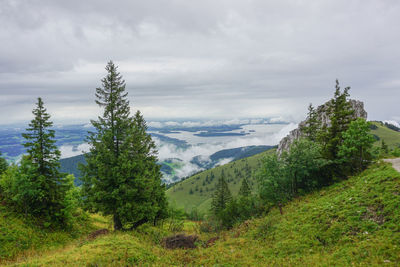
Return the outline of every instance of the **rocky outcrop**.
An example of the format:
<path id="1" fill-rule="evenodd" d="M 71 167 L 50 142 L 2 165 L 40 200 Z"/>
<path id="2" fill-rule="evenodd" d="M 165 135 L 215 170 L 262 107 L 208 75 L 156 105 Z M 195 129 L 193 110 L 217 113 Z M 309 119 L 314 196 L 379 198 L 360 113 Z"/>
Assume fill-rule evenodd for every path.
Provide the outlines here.
<path id="1" fill-rule="evenodd" d="M 300 138 L 303 134 L 301 130 L 302 126 L 304 126 L 308 118 L 307 119 L 299 123 L 298 128 L 293 130 L 285 137 L 281 140 L 278 146 L 277 150 L 278 156 L 284 151 L 288 151 L 291 145 L 295 140 Z M 367 113 L 364 108 L 364 104 L 362 101 L 354 100 L 349 100 L 354 111 L 354 118 L 363 118 L 367 119 Z M 330 126 L 330 119 L 327 111 L 329 102 L 317 107 L 317 117 L 320 122 L 328 127 Z"/>

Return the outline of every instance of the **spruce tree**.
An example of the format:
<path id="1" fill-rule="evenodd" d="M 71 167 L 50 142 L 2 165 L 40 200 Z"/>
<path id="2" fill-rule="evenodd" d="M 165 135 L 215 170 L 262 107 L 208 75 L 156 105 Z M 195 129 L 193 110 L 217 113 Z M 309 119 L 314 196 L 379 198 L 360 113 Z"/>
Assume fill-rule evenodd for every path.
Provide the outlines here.
<path id="1" fill-rule="evenodd" d="M 106 65 L 107 75 L 102 81 L 102 87 L 96 89 L 96 103 L 104 109 L 103 115 L 91 121 L 96 131 L 89 133 L 88 142 L 91 146 L 90 152 L 86 156 L 87 165 L 82 167 L 83 175 L 83 192 L 87 207 L 95 211 L 99 211 L 106 215 L 113 215 L 114 229 L 119 230 L 123 228 L 133 228 L 148 221 L 154 221 L 165 216 L 166 202 L 164 188 L 161 184 L 161 174 L 157 162 L 155 145 L 150 136 L 146 133 L 147 127 L 143 118 L 139 112 L 132 118 L 125 88 L 125 82 L 112 61 Z"/>
<path id="2" fill-rule="evenodd" d="M 389 152 L 389 148 L 385 141 L 383 140 L 385 139 L 382 139 L 381 146 L 381 150 L 383 153 L 388 154 Z"/>
<path id="3" fill-rule="evenodd" d="M 2 157 L 2 153 L 0 151 L 0 175 L 7 170 L 8 166 L 8 164 L 5 158 Z"/>
<path id="4" fill-rule="evenodd" d="M 246 178 L 245 177 L 242 181 L 241 186 L 239 190 L 239 196 L 246 197 L 250 196 L 251 194 L 251 190 Z"/>
<path id="5" fill-rule="evenodd" d="M 308 114 L 307 119 L 305 123 L 306 124 L 301 127 L 301 130 L 304 134 L 306 138 L 307 138 L 311 141 L 316 141 L 317 137 L 317 132 L 320 125 L 320 123 L 318 120 L 317 112 L 315 108 L 313 107 L 311 103 L 310 102 L 308 109 Z"/>
<path id="6" fill-rule="evenodd" d="M 343 139 L 342 135 L 348 128 L 351 121 L 354 120 L 354 111 L 349 101 L 348 100 L 350 87 L 346 87 L 342 92 L 337 79 L 336 81 L 335 92 L 334 97 L 329 104 L 329 111 L 331 124 L 328 128 L 326 143 L 326 153 L 327 159 L 331 160 L 335 160 L 338 158 L 338 154 L 339 148 L 342 143 Z"/>
<path id="7" fill-rule="evenodd" d="M 59 172 L 60 162 L 59 164 L 60 152 L 55 144 L 55 131 L 51 128 L 53 124 L 50 120 L 50 116 L 44 107 L 44 104 L 41 98 L 38 98 L 37 106 L 33 111 L 34 118 L 27 129 L 27 133 L 21 134 L 27 141 L 23 144 L 27 149 L 28 156 L 26 161 L 29 161 L 26 179 L 26 184 L 30 184 L 32 188 L 38 191 L 31 202 L 27 203 L 32 214 L 42 217 L 49 223 L 54 223 L 61 224 L 65 222 L 61 211 L 66 207 L 63 204 L 68 187 L 65 174 Z"/>
<path id="8" fill-rule="evenodd" d="M 228 185 L 225 180 L 224 176 L 221 176 L 218 180 L 216 187 L 216 190 L 213 196 L 211 206 L 211 210 L 215 215 L 219 215 L 221 211 L 225 209 L 227 204 L 232 200 L 232 198 Z"/>

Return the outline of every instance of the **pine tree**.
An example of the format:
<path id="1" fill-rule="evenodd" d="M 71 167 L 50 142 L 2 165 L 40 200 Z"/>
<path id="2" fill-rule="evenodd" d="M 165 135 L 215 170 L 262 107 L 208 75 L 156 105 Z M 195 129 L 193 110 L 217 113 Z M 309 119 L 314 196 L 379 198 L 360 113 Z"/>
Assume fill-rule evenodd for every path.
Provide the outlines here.
<path id="1" fill-rule="evenodd" d="M 239 192 L 239 196 L 247 197 L 251 195 L 251 190 L 246 178 L 245 177 L 242 181 L 241 188 L 240 186 Z"/>
<path id="2" fill-rule="evenodd" d="M 27 141 L 24 145 L 27 149 L 30 170 L 28 171 L 26 179 L 28 179 L 27 184 L 31 184 L 31 187 L 38 191 L 30 203 L 27 203 L 32 214 L 43 217 L 49 223 L 53 222 L 58 223 L 64 223 L 64 219 L 61 212 L 64 208 L 64 200 L 68 187 L 65 174 L 59 172 L 60 162 L 59 164 L 60 152 L 55 144 L 55 131 L 51 129 L 53 124 L 50 120 L 50 116 L 44 107 L 44 104 L 41 98 L 38 98 L 37 106 L 33 111 L 34 118 L 27 129 L 27 133 L 21 134 Z"/>
<path id="3" fill-rule="evenodd" d="M 91 146 L 90 152 L 86 156 L 87 165 L 82 167 L 83 174 L 83 191 L 87 207 L 96 211 L 100 211 L 104 214 L 113 216 L 115 231 L 124 228 L 133 228 L 148 221 L 153 221 L 165 217 L 166 208 L 165 189 L 161 184 L 161 173 L 157 161 L 155 144 L 146 132 L 147 126 L 139 111 L 134 117 L 130 117 L 130 109 L 125 88 L 125 82 L 112 61 L 106 65 L 107 75 L 102 81 L 102 88 L 96 88 L 96 103 L 104 109 L 103 115 L 96 120 L 90 121 L 97 131 L 89 133 L 88 142 Z"/>
<path id="4" fill-rule="evenodd" d="M 8 164 L 5 158 L 2 157 L 2 153 L 0 151 L 0 175 L 7 170 L 8 166 Z"/>
<path id="5" fill-rule="evenodd" d="M 211 211 L 216 215 L 220 214 L 220 212 L 224 210 L 226 206 L 232 199 L 232 197 L 229 189 L 224 177 L 222 175 L 218 180 L 216 187 L 216 190 L 213 196 L 211 206 Z"/>

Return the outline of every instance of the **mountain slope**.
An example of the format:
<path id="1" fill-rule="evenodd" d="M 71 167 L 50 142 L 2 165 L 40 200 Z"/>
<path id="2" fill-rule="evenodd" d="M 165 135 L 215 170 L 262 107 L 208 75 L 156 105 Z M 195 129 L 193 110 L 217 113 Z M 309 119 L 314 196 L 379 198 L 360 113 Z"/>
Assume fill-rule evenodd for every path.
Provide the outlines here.
<path id="1" fill-rule="evenodd" d="M 379 137 L 380 141 L 379 139 L 375 144 L 380 146 L 382 140 L 386 141 L 385 142 L 388 146 L 390 148 L 400 147 L 400 132 L 398 132 L 385 126 L 382 122 L 378 122 L 374 121 L 371 123 L 377 127 L 373 127 L 371 131 L 371 133 Z"/>
<path id="2" fill-rule="evenodd" d="M 191 250 L 166 250 L 160 244 L 160 239 L 167 233 L 161 228 L 146 226 L 135 231 L 119 232 L 104 236 L 92 241 L 86 241 L 53 252 L 45 253 L 39 257 L 31 257 L 27 259 L 21 259 L 18 263 L 24 266 L 120 266 L 143 265 L 172 266 L 195 265 L 210 266 L 214 265 L 229 266 L 399 266 L 400 259 L 400 175 L 389 164 L 375 164 L 361 174 L 306 196 L 297 198 L 283 207 L 284 214 L 280 216 L 279 209 L 273 209 L 263 218 L 248 221 L 230 231 L 222 232 L 213 246 L 207 248 L 201 247 Z M 199 244 L 205 243 L 213 234 L 199 232 L 193 223 L 186 223 L 186 233 L 197 233 L 200 239 Z"/>
<path id="3" fill-rule="evenodd" d="M 229 187 L 234 196 L 238 191 L 243 177 L 247 177 L 249 180 L 253 190 L 256 190 L 256 186 L 255 181 L 252 175 L 258 168 L 260 166 L 262 157 L 268 153 L 273 153 L 274 149 L 247 158 L 208 170 L 190 177 L 183 181 L 177 183 L 167 190 L 167 195 L 171 203 L 176 206 L 182 207 L 188 212 L 197 207 L 201 212 L 208 212 L 211 203 L 211 199 L 215 184 L 223 171 L 227 179 Z M 380 146 L 382 138 L 383 138 L 390 148 L 398 147 L 400 144 L 400 132 L 390 129 L 380 122 L 372 122 L 376 127 L 370 131 L 380 139 L 375 142 L 375 146 Z M 212 174 L 214 174 L 214 178 L 211 179 Z"/>
<path id="4" fill-rule="evenodd" d="M 256 170 L 261 164 L 261 159 L 269 153 L 274 153 L 275 149 L 271 149 L 264 152 L 220 166 L 202 172 L 190 177 L 189 178 L 174 185 L 167 190 L 167 197 L 172 205 L 184 208 L 188 212 L 197 207 L 201 212 L 207 212 L 210 206 L 212 194 L 219 177 L 224 174 L 232 194 L 236 195 L 240 188 L 241 182 L 244 177 L 248 178 L 249 184 L 252 188 L 256 188 L 256 183 L 252 175 L 253 170 Z"/>

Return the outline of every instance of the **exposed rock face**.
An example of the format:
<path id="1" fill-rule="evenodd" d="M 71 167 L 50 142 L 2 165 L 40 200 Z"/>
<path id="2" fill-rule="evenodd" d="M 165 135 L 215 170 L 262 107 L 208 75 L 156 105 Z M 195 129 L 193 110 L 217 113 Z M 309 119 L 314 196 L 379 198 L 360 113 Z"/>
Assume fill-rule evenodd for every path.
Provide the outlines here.
<path id="1" fill-rule="evenodd" d="M 300 138 L 303 134 L 301 131 L 302 126 L 304 126 L 308 118 L 301 122 L 300 121 L 298 128 L 293 130 L 285 137 L 281 140 L 278 146 L 277 150 L 277 154 L 280 155 L 284 151 L 288 151 L 291 145 L 295 140 Z M 364 104 L 362 101 L 354 100 L 349 100 L 354 111 L 354 118 L 362 118 L 367 119 L 367 113 L 364 109 Z M 323 125 L 330 126 L 330 119 L 327 112 L 329 102 L 317 107 L 317 115 L 318 119 Z"/>

